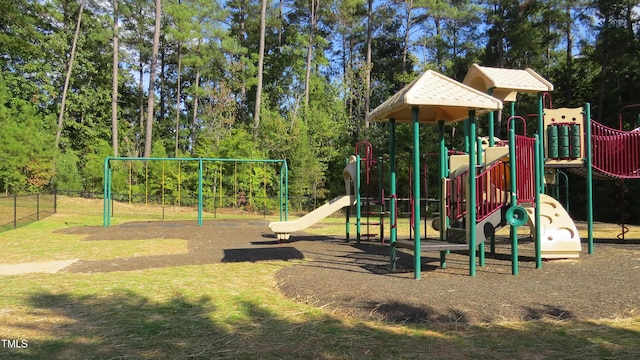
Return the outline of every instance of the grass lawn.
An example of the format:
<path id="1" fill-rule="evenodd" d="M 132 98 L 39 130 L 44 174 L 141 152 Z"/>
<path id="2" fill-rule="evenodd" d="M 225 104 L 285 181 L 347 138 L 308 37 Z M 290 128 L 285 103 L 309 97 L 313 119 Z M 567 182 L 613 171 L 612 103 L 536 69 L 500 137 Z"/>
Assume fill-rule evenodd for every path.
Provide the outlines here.
<path id="1" fill-rule="evenodd" d="M 281 267 L 294 266 L 298 261 L 265 261 L 171 267 L 126 272 L 92 273 L 25 274 L 1 277 L 0 298 L 0 358 L 7 359 L 521 359 L 640 359 L 640 317 L 604 321 L 544 320 L 516 323 L 470 324 L 395 324 L 367 321 L 345 317 L 286 298 L 276 289 L 275 274 Z M 100 226 L 102 222 L 102 201 L 60 197 L 57 215 L 18 229 L 0 233 L 0 264 L 70 259 L 101 260 L 113 258 L 183 253 L 187 251 L 185 240 L 177 239 L 130 241 L 82 241 L 83 236 L 64 234 L 55 231 L 64 227 Z M 114 224 L 128 221 L 158 219 L 158 210 L 118 204 Z M 338 217 L 319 224 L 313 231 L 344 233 L 344 227 Z M 195 213 L 173 210 L 171 219 L 195 219 Z"/>

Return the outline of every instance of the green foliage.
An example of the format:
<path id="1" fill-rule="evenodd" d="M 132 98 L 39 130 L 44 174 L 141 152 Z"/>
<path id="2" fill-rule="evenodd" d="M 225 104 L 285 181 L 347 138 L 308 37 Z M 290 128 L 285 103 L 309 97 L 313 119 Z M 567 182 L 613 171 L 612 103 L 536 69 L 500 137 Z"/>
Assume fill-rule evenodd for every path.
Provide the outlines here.
<path id="1" fill-rule="evenodd" d="M 0 164 L 0 187 L 1 191 L 16 193 L 27 191 L 34 192 L 42 190 L 49 185 L 53 172 L 52 164 L 53 152 L 52 144 L 53 138 L 51 130 L 52 118 L 42 113 L 32 103 L 13 96 L 12 91 L 8 87 L 4 77 L 0 73 L 0 156 L 2 160 Z"/>
<path id="2" fill-rule="evenodd" d="M 74 151 L 71 150 L 66 152 L 58 154 L 56 158 L 56 176 L 55 180 L 56 188 L 62 190 L 67 190 L 76 191 L 83 188 L 81 172 L 79 172 L 80 164 L 80 159 Z"/>
<path id="3" fill-rule="evenodd" d="M 290 162 L 290 194 L 293 198 L 292 205 L 294 208 L 310 204 L 305 204 L 306 199 L 302 197 L 305 195 L 311 195 L 311 200 L 321 199 L 324 198 L 324 171 L 327 167 L 316 156 L 309 140 L 308 127 L 305 122 L 298 120 L 293 123 L 293 133 L 295 136 L 294 146 L 291 153 Z"/>
<path id="4" fill-rule="evenodd" d="M 83 190 L 93 192 L 100 193 L 103 191 L 104 167 L 104 162 L 105 158 L 112 155 L 111 144 L 106 140 L 99 140 L 94 144 L 93 144 L 84 150 L 85 157 L 84 155 L 80 168 L 83 175 Z"/>

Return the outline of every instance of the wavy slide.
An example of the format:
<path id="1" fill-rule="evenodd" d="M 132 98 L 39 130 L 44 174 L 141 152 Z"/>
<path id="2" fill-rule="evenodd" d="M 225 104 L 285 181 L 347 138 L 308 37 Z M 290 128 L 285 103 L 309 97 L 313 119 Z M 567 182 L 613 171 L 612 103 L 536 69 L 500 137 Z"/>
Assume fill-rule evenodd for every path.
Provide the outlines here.
<path id="1" fill-rule="evenodd" d="M 577 258 L 581 252 L 581 240 L 577 229 L 573 220 L 559 202 L 553 198 L 545 194 L 540 194 L 540 202 L 541 206 L 540 213 L 540 224 L 535 224 L 534 208 L 530 207 L 525 208 L 529 214 L 528 219 L 528 223 L 532 236 L 535 232 L 535 226 L 540 226 L 541 239 L 540 240 L 542 258 L 548 259 Z"/>

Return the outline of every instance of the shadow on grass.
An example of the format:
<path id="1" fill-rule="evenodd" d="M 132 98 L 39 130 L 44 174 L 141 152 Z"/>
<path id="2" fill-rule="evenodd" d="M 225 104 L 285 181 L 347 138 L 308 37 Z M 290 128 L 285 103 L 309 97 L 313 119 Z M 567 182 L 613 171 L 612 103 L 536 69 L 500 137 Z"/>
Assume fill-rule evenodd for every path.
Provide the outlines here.
<path id="1" fill-rule="evenodd" d="M 412 359 L 437 358 L 461 359 L 484 358 L 504 359 L 519 358 L 636 358 L 640 353 L 639 333 L 635 331 L 588 322 L 567 321 L 555 322 L 531 322 L 515 327 L 504 325 L 479 326 L 466 323 L 466 315 L 453 309 L 443 314 L 398 302 L 377 306 L 377 311 L 391 313 L 407 309 L 422 316 L 447 318 L 452 326 L 426 323 L 412 324 L 405 328 L 349 320 L 312 310 L 304 314 L 280 314 L 256 301 L 243 299 L 224 304 L 224 310 L 216 305 L 216 300 L 206 296 L 190 299 L 177 295 L 165 301 L 157 301 L 130 291 L 118 291 L 108 296 L 79 296 L 38 292 L 26 300 L 32 311 L 64 320 L 38 323 L 23 323 L 18 326 L 38 331 L 45 340 L 30 340 L 27 349 L 0 349 L 0 357 L 14 359 L 282 359 L 329 359 L 356 358 L 379 359 L 401 358 Z"/>
<path id="2" fill-rule="evenodd" d="M 217 307 L 214 300 L 205 296 L 192 300 L 177 296 L 164 302 L 158 302 L 130 291 L 122 291 L 108 297 L 74 296 L 66 294 L 38 293 L 29 298 L 29 305 L 36 311 L 67 320 L 60 324 L 41 325 L 30 323 L 21 326 L 46 332 L 48 340 L 29 341 L 27 349 L 0 349 L 0 357 L 15 359 L 240 359 L 284 359 L 289 358 L 322 359 L 351 358 L 376 354 L 375 358 L 399 358 L 403 352 L 398 348 L 371 344 L 386 339 L 399 341 L 403 336 L 362 324 L 350 326 L 338 318 L 312 311 L 308 322 L 291 321 L 253 301 L 240 300 L 222 310 Z M 428 352 L 440 357 L 454 350 L 448 340 L 434 347 L 425 336 L 423 345 L 416 344 L 414 351 Z"/>
<path id="3" fill-rule="evenodd" d="M 426 323 L 446 325 L 452 325 L 471 324 L 470 315 L 451 306 L 445 310 L 437 310 L 427 305 L 415 305 L 399 301 L 391 301 L 393 302 L 382 303 L 368 302 L 362 305 L 362 308 L 370 311 L 370 317 L 383 321 L 398 323 Z M 542 320 L 569 320 L 574 319 L 574 315 L 568 310 L 556 305 L 537 304 L 533 306 L 522 306 L 523 321 Z M 490 319 L 478 319 L 482 323 L 489 323 L 494 322 Z"/>

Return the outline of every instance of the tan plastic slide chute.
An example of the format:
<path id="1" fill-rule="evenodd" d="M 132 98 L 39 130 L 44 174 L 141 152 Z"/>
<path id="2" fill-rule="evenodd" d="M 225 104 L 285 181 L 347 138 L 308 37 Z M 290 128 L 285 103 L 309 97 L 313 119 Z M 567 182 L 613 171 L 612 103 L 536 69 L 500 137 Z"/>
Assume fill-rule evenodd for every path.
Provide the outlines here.
<path id="1" fill-rule="evenodd" d="M 355 205 L 357 197 L 351 194 L 351 184 L 353 179 L 355 179 L 357 161 L 355 156 L 351 156 L 347 165 L 343 171 L 343 175 L 345 183 L 346 195 L 336 197 L 325 204 L 302 217 L 294 220 L 288 221 L 271 222 L 268 227 L 275 233 L 278 240 L 288 240 L 291 233 L 303 230 L 315 224 L 328 216 L 345 207 Z"/>
<path id="2" fill-rule="evenodd" d="M 528 223 L 532 236 L 535 232 L 535 226 L 540 226 L 541 240 L 540 238 L 541 254 L 542 258 L 549 259 L 572 258 L 577 258 L 581 252 L 581 240 L 577 229 L 573 220 L 559 202 L 550 196 L 544 194 L 540 194 L 540 224 L 535 224 L 534 208 L 530 207 L 526 207 L 529 217 Z"/>

